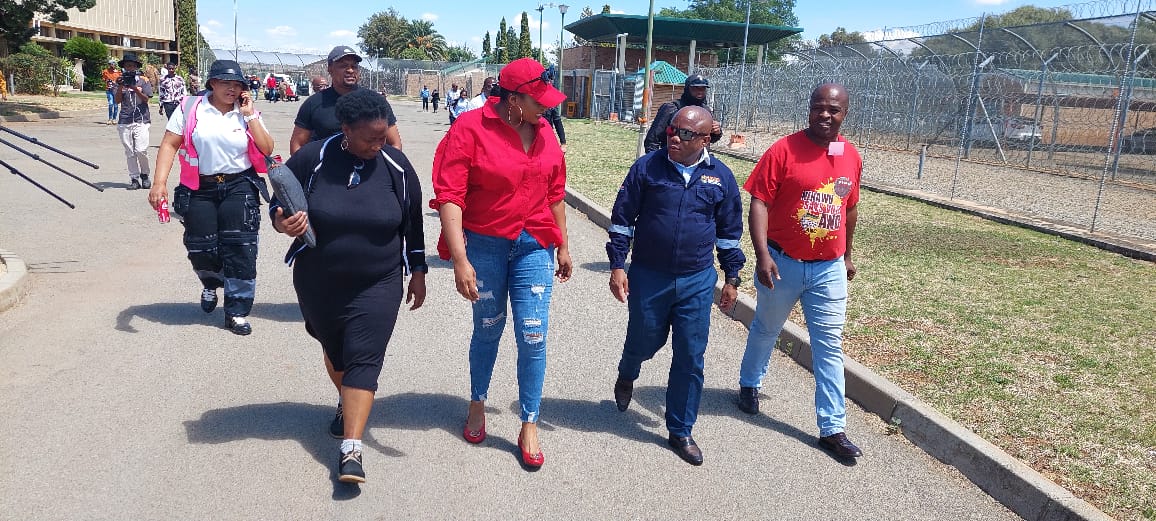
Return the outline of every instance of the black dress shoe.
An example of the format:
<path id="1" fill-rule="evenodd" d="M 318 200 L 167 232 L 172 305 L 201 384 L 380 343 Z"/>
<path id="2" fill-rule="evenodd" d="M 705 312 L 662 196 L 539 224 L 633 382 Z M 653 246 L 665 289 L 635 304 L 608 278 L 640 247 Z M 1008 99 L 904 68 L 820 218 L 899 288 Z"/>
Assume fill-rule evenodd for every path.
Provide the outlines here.
<path id="1" fill-rule="evenodd" d="M 819 438 L 818 441 L 819 446 L 833 453 L 837 456 L 843 458 L 854 458 L 863 456 L 862 451 L 848 439 L 844 432 L 840 432 L 829 436 Z"/>
<path id="2" fill-rule="evenodd" d="M 759 411 L 759 389 L 755 387 L 741 387 L 740 390 L 738 407 L 744 412 L 748 414 L 757 414 Z"/>
<path id="3" fill-rule="evenodd" d="M 231 330 L 234 334 L 243 336 L 251 334 L 252 330 L 251 326 L 244 317 L 234 316 L 229 316 L 226 320 L 226 327 Z"/>
<path id="4" fill-rule="evenodd" d="M 671 434 L 668 439 L 668 444 L 681 459 L 693 465 L 698 466 L 703 464 L 703 456 L 701 450 L 691 436 L 683 437 L 679 437 Z"/>
<path id="5" fill-rule="evenodd" d="M 632 399 L 633 387 L 633 381 L 620 378 L 619 377 L 614 386 L 614 396 L 617 407 L 619 411 L 626 411 Z"/>

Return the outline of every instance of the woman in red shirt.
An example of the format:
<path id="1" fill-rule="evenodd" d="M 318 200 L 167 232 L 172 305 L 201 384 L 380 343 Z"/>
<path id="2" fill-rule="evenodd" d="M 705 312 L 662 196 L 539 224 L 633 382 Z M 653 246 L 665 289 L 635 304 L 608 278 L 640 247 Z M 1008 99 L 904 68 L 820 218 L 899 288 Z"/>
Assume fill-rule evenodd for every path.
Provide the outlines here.
<path id="1" fill-rule="evenodd" d="M 518 377 L 522 424 L 518 443 L 525 466 L 538 469 L 544 461 L 536 428 L 545 370 L 546 341 L 553 276 L 564 282 L 571 276 L 572 264 L 568 249 L 564 204 L 565 166 L 562 150 L 541 114 L 564 100 L 566 96 L 551 86 L 554 73 L 528 57 L 506 64 L 499 77 L 500 96 L 490 97 L 481 109 L 463 113 L 441 141 L 435 153 L 433 169 L 434 198 L 429 206 L 439 211 L 442 225 L 441 258 L 453 260 L 456 290 L 473 304 L 473 334 L 470 347 L 471 401 L 463 435 L 470 443 L 480 443 L 486 437 L 484 405 L 507 313 L 507 300 L 512 310 L 518 351 Z"/>

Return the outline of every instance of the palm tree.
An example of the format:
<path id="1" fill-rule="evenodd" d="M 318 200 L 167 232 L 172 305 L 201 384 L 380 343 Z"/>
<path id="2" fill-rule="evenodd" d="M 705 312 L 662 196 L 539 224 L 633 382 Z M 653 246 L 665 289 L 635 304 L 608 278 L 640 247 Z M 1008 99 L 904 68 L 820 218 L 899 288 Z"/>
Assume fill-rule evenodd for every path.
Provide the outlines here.
<path id="1" fill-rule="evenodd" d="M 446 57 L 447 44 L 443 36 L 438 33 L 433 27 L 433 23 L 425 20 L 412 20 L 407 29 L 407 46 L 418 49 L 424 53 L 428 59 L 436 61 L 444 61 Z"/>

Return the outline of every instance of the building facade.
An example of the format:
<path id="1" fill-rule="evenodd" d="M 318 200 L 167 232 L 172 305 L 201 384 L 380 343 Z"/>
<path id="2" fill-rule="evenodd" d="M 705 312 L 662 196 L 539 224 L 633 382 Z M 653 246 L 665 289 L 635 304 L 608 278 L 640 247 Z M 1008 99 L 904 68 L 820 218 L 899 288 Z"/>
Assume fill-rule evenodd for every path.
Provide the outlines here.
<path id="1" fill-rule="evenodd" d="M 56 24 L 51 22 L 45 17 L 39 15 L 31 22 L 36 31 L 31 40 L 57 55 L 62 55 L 64 43 L 72 37 L 80 36 L 103 42 L 109 49 L 111 55 L 118 59 L 128 52 L 134 52 L 139 56 L 154 55 L 160 58 L 161 62 L 178 61 L 179 53 L 176 39 L 177 13 L 174 0 L 117 0 L 113 1 L 100 1 L 91 9 L 81 12 L 76 9 L 67 9 L 69 20 Z"/>

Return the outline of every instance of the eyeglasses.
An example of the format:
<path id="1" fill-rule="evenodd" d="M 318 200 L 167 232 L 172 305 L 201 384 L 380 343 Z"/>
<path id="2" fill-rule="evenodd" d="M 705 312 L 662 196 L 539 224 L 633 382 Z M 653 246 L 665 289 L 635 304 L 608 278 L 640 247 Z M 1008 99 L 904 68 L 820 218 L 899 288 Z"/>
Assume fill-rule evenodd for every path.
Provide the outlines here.
<path id="1" fill-rule="evenodd" d="M 681 141 L 690 141 L 696 138 L 708 135 L 694 132 L 695 131 L 689 129 L 677 128 L 671 125 L 666 128 L 666 136 L 671 137 L 677 135 Z"/>
<path id="2" fill-rule="evenodd" d="M 519 93 L 521 87 L 534 82 L 539 81 L 548 84 L 553 84 L 555 80 L 555 70 L 554 66 L 550 66 L 543 71 L 540 76 L 522 83 L 512 90 Z"/>
<path id="3" fill-rule="evenodd" d="M 361 181 L 360 171 L 365 167 L 365 162 L 359 159 L 354 163 L 353 170 L 350 174 L 347 186 L 347 189 L 352 189 L 358 186 Z"/>

